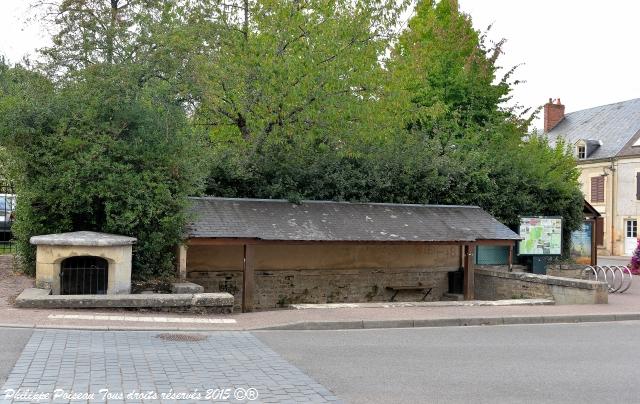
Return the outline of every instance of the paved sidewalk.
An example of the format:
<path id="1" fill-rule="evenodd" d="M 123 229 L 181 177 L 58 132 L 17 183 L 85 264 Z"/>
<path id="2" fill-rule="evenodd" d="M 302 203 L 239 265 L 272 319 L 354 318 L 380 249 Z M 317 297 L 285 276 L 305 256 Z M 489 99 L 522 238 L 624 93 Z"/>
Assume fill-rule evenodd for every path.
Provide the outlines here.
<path id="1" fill-rule="evenodd" d="M 250 313 L 238 313 L 227 315 L 204 315 L 108 310 L 56 310 L 22 309 L 10 307 L 0 307 L 0 326 L 43 328 L 58 328 L 120 330 L 134 329 L 139 330 L 233 330 L 282 329 L 338 329 L 391 327 L 408 327 L 473 325 L 522 324 L 599 321 L 640 320 L 640 277 L 635 276 L 633 285 L 625 294 L 609 294 L 609 305 L 470 306 L 444 306 L 331 308 L 307 310 L 280 310 Z"/>
<path id="2" fill-rule="evenodd" d="M 331 392 L 284 359 L 249 332 L 230 332 L 207 334 L 162 334 L 146 332 L 105 332 L 50 330 L 37 330 L 31 337 L 0 392 L 0 402 L 51 402 L 55 403 L 82 402 L 136 403 L 149 402 L 171 403 L 182 402 L 196 403 L 229 402 L 298 403 L 304 402 L 325 403 L 340 401 Z"/>

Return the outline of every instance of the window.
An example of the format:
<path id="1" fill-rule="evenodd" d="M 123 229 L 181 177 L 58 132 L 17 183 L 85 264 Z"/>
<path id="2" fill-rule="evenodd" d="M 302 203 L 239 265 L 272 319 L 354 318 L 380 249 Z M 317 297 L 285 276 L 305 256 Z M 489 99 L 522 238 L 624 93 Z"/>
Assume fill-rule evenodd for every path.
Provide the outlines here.
<path id="1" fill-rule="evenodd" d="M 591 203 L 605 203 L 605 177 L 603 176 L 591 177 Z"/>
<path id="2" fill-rule="evenodd" d="M 626 237 L 629 238 L 637 238 L 637 220 L 627 220 L 626 223 Z"/>
<path id="3" fill-rule="evenodd" d="M 586 157 L 586 146 L 584 145 L 578 145 L 577 148 L 577 158 L 580 159 L 585 159 Z"/>

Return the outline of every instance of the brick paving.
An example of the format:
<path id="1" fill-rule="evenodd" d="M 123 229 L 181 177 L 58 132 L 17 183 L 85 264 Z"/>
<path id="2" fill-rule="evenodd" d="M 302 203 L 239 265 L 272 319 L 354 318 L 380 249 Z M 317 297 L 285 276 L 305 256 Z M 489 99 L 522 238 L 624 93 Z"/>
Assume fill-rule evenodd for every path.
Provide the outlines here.
<path id="1" fill-rule="evenodd" d="M 227 332 L 188 334 L 169 334 L 174 340 L 162 339 L 159 332 L 134 332 L 35 330 L 0 392 L 0 402 L 47 402 L 62 403 L 71 402 L 148 403 L 250 402 L 269 403 L 317 403 L 340 402 L 331 392 L 284 359 L 248 332 Z M 50 394 L 49 399 L 37 400 L 34 396 L 10 399 L 6 397 L 7 388 L 24 393 Z M 57 388 L 59 393 L 94 394 L 94 397 L 59 397 L 52 401 Z M 187 394 L 192 396 L 167 396 L 162 393 Z M 228 394 L 228 398 L 215 396 L 214 389 L 219 389 L 217 394 Z M 251 400 L 245 396 L 258 393 L 257 399 Z M 103 389 L 108 389 L 112 399 L 105 397 Z M 193 341 L 183 339 L 196 339 L 205 335 L 205 340 Z M 136 397 L 130 393 L 149 394 Z"/>

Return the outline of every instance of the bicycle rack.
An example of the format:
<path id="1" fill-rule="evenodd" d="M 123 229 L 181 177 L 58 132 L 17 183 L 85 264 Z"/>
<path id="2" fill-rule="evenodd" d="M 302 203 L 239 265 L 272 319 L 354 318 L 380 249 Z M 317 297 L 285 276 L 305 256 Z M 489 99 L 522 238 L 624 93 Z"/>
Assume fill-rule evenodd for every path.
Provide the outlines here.
<path id="1" fill-rule="evenodd" d="M 631 287 L 633 276 L 629 268 L 625 266 L 609 266 L 605 265 L 601 266 L 596 265 L 587 267 L 583 271 L 587 278 L 593 280 L 606 282 L 608 286 L 608 291 L 611 293 L 624 293 Z"/>

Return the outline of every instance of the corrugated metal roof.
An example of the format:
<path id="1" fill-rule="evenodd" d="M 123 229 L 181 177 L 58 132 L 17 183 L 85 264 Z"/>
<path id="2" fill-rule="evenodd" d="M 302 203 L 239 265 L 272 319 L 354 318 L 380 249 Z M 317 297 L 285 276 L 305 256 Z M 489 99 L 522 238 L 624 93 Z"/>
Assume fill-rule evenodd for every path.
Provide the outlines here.
<path id="1" fill-rule="evenodd" d="M 297 204 L 282 200 L 241 199 L 204 197 L 190 199 L 194 220 L 188 227 L 188 236 L 192 238 L 244 238 L 285 241 L 397 241 L 434 242 L 488 240 L 518 240 L 519 236 L 482 209 L 474 206 L 419 205 L 307 201 Z"/>
<path id="2" fill-rule="evenodd" d="M 547 133 L 552 143 L 559 137 L 564 138 L 568 144 L 574 144 L 580 140 L 599 140 L 603 144 L 584 160 L 589 160 L 615 157 L 634 136 L 640 129 L 640 98 L 568 113 L 560 123 Z M 637 153 L 640 154 L 640 147 Z"/>

